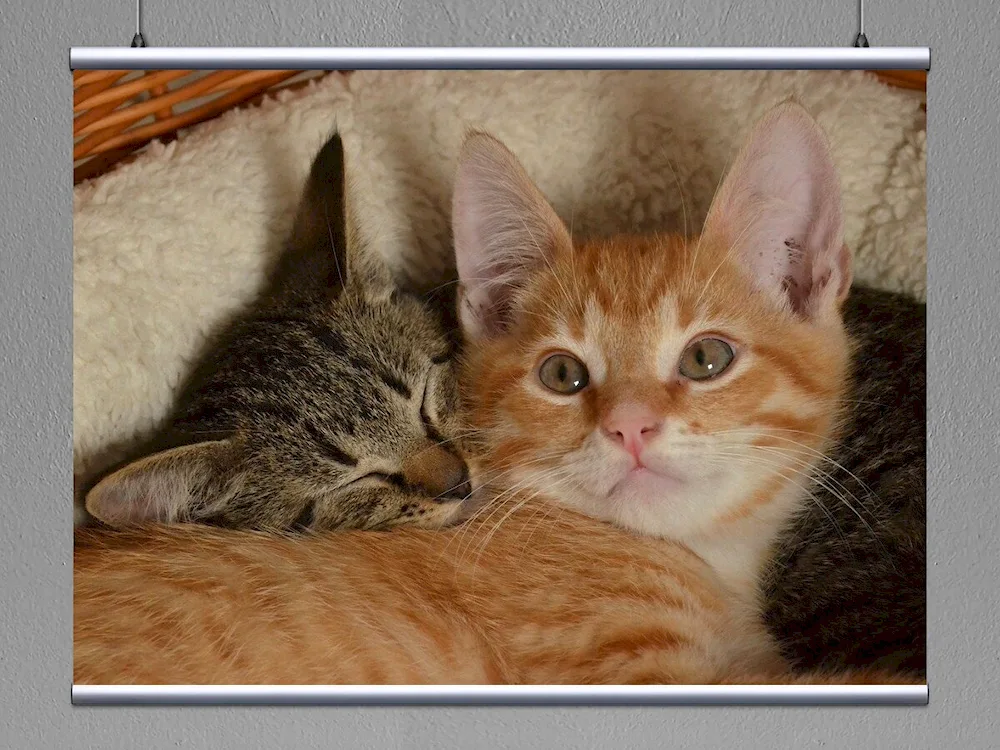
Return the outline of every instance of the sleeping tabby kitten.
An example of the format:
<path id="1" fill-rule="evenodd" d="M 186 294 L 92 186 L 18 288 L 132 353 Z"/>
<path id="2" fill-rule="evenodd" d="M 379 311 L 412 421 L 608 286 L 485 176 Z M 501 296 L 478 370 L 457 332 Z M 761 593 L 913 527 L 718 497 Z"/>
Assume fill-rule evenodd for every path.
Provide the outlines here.
<path id="1" fill-rule="evenodd" d="M 869 671 L 798 677 L 791 675 L 763 626 L 756 588 L 761 567 L 782 523 L 806 499 L 792 469 L 816 462 L 777 440 L 785 429 L 801 430 L 803 445 L 822 452 L 837 434 L 849 372 L 850 349 L 839 311 L 850 283 L 850 255 L 843 246 L 838 185 L 823 136 L 804 110 L 790 105 L 774 110 L 755 129 L 720 190 L 701 237 L 618 237 L 577 244 L 509 151 L 487 135 L 473 135 L 464 147 L 455 189 L 455 245 L 463 287 L 462 322 L 468 345 L 461 372 L 471 420 L 487 450 L 475 457 L 495 494 L 466 525 L 441 531 L 339 532 L 300 538 L 180 525 L 128 532 L 78 531 L 74 565 L 74 680 L 79 683 L 370 683 L 687 684 L 766 682 L 912 682 Z"/>
<path id="2" fill-rule="evenodd" d="M 458 448 L 457 391 L 450 340 L 430 308 L 394 287 L 387 270 L 349 234 L 345 203 L 344 153 L 340 135 L 334 135 L 316 156 L 273 292 L 259 309 L 238 323 L 226 342 L 215 351 L 183 400 L 164 444 L 170 447 L 134 462 L 102 479 L 86 496 L 87 512 L 111 526 L 151 521 L 190 521 L 254 529 L 382 528 L 406 524 L 435 528 L 453 522 L 469 489 L 467 468 Z"/>
<path id="3" fill-rule="evenodd" d="M 855 287 L 844 306 L 845 321 L 855 345 L 853 389 L 848 395 L 848 417 L 840 444 L 830 451 L 836 461 L 824 463 L 819 483 L 812 488 L 815 501 L 785 532 L 767 586 L 767 623 L 780 639 L 785 655 L 801 668 L 860 666 L 898 667 L 919 675 L 925 672 L 926 631 L 925 502 L 926 496 L 925 305 L 899 294 Z"/>

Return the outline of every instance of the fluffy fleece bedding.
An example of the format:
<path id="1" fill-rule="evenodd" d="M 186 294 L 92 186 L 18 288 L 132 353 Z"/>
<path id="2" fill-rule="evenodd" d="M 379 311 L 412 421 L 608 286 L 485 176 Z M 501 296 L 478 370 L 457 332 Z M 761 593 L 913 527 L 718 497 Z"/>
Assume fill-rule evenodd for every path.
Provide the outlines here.
<path id="1" fill-rule="evenodd" d="M 335 126 L 344 134 L 353 205 L 364 231 L 406 284 L 425 289 L 447 281 L 452 275 L 449 222 L 451 180 L 462 135 L 469 126 L 487 129 L 509 144 L 577 235 L 626 229 L 698 229 L 728 162 L 751 122 L 776 102 L 793 95 L 815 115 L 828 134 L 844 190 L 847 241 L 854 250 L 856 279 L 924 297 L 926 248 L 925 119 L 918 95 L 890 88 L 861 72 L 748 72 L 638 71 L 612 72 L 360 71 L 347 76 L 332 74 L 303 90 L 283 93 L 255 108 L 228 112 L 166 146 L 155 144 L 131 164 L 74 189 L 74 470 L 81 484 L 123 457 L 129 446 L 149 433 L 164 416 L 208 334 L 253 300 L 282 244 L 312 157 Z"/>

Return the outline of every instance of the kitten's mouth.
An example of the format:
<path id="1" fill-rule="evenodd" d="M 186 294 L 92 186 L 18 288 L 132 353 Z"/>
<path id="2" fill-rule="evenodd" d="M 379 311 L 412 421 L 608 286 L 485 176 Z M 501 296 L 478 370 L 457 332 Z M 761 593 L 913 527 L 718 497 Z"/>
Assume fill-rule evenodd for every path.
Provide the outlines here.
<path id="1" fill-rule="evenodd" d="M 629 472 L 629 476 L 644 478 L 654 478 L 666 482 L 671 482 L 679 485 L 683 484 L 683 479 L 679 473 L 673 470 L 657 469 L 652 468 L 640 463 Z"/>
<path id="2" fill-rule="evenodd" d="M 629 469 L 621 480 L 613 486 L 608 496 L 616 495 L 621 492 L 626 492 L 644 501 L 654 501 L 663 499 L 665 495 L 671 494 L 684 487 L 686 481 L 678 472 L 663 468 L 651 468 L 638 460 L 633 467 Z"/>

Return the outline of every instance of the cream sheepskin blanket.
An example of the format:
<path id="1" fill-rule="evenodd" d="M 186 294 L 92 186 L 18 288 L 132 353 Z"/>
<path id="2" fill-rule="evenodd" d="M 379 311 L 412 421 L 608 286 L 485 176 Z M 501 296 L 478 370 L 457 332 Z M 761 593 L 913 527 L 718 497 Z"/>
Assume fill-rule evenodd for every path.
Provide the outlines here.
<path id="1" fill-rule="evenodd" d="M 205 337 L 255 298 L 271 260 L 281 248 L 312 157 L 336 125 L 345 137 L 353 204 L 365 233 L 405 282 L 424 290 L 449 280 L 453 270 L 449 224 L 451 181 L 463 132 L 470 127 L 486 128 L 508 144 L 577 235 L 628 229 L 698 230 L 720 178 L 750 124 L 769 107 L 792 95 L 805 105 L 827 132 L 843 184 L 847 241 L 855 252 L 856 279 L 924 297 L 926 248 L 925 121 L 919 96 L 889 88 L 862 72 L 745 72 L 639 71 L 617 72 L 358 71 L 347 77 L 337 74 L 248 110 L 233 111 L 195 128 L 168 146 L 156 144 L 132 163 L 74 190 L 74 470 L 84 481 L 121 459 L 131 443 L 149 433 L 166 414 Z"/>

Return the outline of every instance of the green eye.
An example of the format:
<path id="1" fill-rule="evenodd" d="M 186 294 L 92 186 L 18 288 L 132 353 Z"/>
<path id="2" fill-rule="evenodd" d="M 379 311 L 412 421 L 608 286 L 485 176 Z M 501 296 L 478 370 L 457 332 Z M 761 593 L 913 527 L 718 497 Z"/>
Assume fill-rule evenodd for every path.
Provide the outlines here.
<path id="1" fill-rule="evenodd" d="M 681 356 L 679 367 L 680 372 L 683 376 L 696 381 L 705 380 L 715 377 L 727 369 L 734 359 L 733 349 L 724 341 L 713 338 L 705 338 L 695 342 L 688 346 Z"/>
<path id="2" fill-rule="evenodd" d="M 546 359 L 539 369 L 538 377 L 542 384 L 551 391 L 564 395 L 572 395 L 584 389 L 589 384 L 589 374 L 585 364 L 568 354 L 554 354 Z"/>

